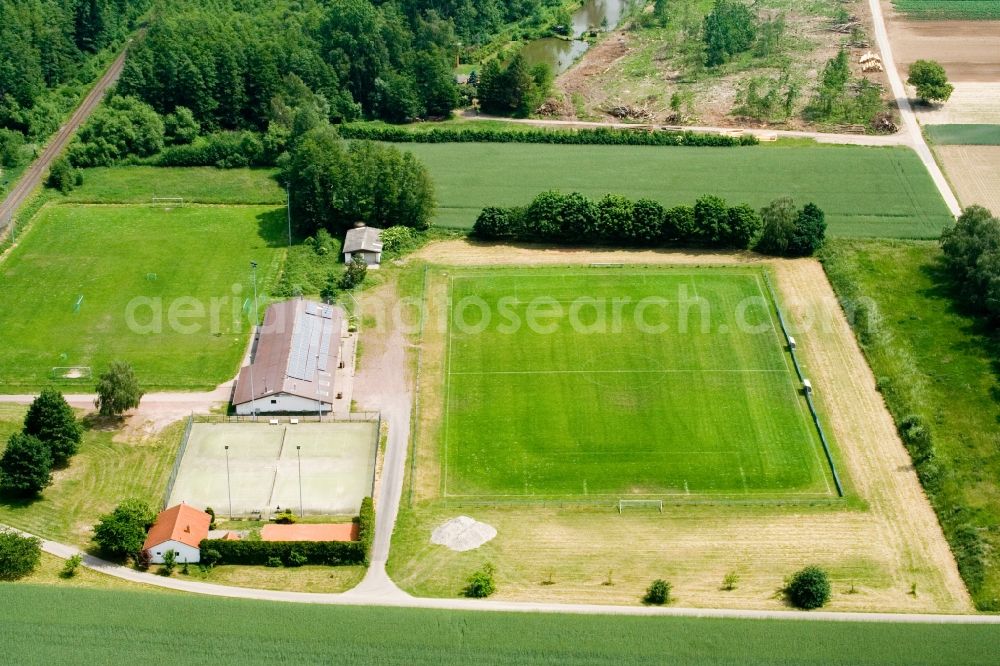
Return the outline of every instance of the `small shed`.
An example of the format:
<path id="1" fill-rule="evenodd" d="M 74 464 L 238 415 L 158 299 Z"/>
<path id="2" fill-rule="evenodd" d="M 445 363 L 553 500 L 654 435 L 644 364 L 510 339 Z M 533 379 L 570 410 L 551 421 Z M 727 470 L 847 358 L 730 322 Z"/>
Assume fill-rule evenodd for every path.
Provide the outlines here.
<path id="1" fill-rule="evenodd" d="M 150 529 L 142 550 L 147 552 L 151 563 L 162 565 L 166 551 L 174 550 L 178 563 L 196 563 L 200 561 L 200 542 L 207 538 L 212 519 L 209 514 L 182 503 L 169 508 L 161 512 Z"/>
<path id="2" fill-rule="evenodd" d="M 361 224 L 350 230 L 346 234 L 343 249 L 345 263 L 350 263 L 355 255 L 360 255 L 369 267 L 376 267 L 380 265 L 383 245 L 381 241 L 381 230 Z"/>

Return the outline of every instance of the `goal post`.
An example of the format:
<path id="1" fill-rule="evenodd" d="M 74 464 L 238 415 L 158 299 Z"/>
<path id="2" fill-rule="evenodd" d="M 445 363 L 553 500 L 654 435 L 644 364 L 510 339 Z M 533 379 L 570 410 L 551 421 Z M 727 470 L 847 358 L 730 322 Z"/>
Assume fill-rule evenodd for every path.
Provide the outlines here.
<path id="1" fill-rule="evenodd" d="M 183 197 L 159 197 L 155 196 L 151 198 L 151 203 L 155 206 L 162 206 L 166 208 L 181 207 L 184 205 L 184 201 Z"/>
<path id="2" fill-rule="evenodd" d="M 618 504 L 618 510 L 619 514 L 623 513 L 624 508 L 631 507 L 637 507 L 641 508 L 646 507 L 656 507 L 661 514 L 663 511 L 663 500 L 645 499 L 619 499 Z"/>

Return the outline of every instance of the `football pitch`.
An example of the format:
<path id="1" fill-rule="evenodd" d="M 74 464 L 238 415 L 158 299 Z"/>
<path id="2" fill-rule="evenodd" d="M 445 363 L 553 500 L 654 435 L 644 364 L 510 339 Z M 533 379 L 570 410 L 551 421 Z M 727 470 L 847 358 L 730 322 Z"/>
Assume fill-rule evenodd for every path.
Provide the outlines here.
<path id="1" fill-rule="evenodd" d="M 183 502 L 202 508 L 211 507 L 221 516 L 229 513 L 231 496 L 233 516 L 245 516 L 257 513 L 270 516 L 282 509 L 291 509 L 298 515 L 300 511 L 300 478 L 302 509 L 306 515 L 357 515 L 363 498 L 372 494 L 376 439 L 374 422 L 354 422 L 308 423 L 272 425 L 263 420 L 257 423 L 194 423 L 168 501 L 168 506 Z"/>
<path id="2" fill-rule="evenodd" d="M 449 315 L 444 340 L 444 408 L 440 433 L 441 494 L 454 500 L 677 498 L 820 498 L 836 496 L 827 465 L 760 269 L 736 268 L 589 268 L 454 270 L 438 273 L 435 279 L 447 282 Z"/>
<path id="3" fill-rule="evenodd" d="M 188 389 L 211 388 L 234 376 L 246 347 L 253 290 L 250 262 L 257 261 L 259 294 L 264 295 L 286 252 L 284 211 L 270 206 L 182 206 L 171 210 L 154 206 L 61 205 L 45 208 L 0 267 L 0 392 L 21 393 L 53 382 L 75 392 L 92 390 L 96 378 L 112 360 L 121 359 L 131 362 L 144 389 Z"/>

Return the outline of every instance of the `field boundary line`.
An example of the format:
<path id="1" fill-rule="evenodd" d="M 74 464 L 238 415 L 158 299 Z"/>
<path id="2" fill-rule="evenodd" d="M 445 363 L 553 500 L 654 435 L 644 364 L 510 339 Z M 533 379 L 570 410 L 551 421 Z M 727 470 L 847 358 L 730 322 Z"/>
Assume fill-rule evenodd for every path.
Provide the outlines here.
<path id="1" fill-rule="evenodd" d="M 519 371 L 463 371 L 449 372 L 448 376 L 512 375 L 540 375 L 589 374 L 695 374 L 699 373 L 712 374 L 789 374 L 787 370 L 771 370 L 765 369 L 735 370 L 717 369 L 709 370 L 687 369 L 639 370 L 616 370 L 541 370 L 535 371 L 531 370 Z"/>
<path id="2" fill-rule="evenodd" d="M 819 434 L 822 446 L 828 462 L 838 494 L 841 498 L 844 497 L 844 490 L 827 440 L 809 391 L 805 391 L 805 396 L 816 428 Z M 785 336 L 796 371 L 801 380 L 805 380 L 796 356 L 795 350 L 791 344 L 790 337 L 776 295 L 769 279 L 765 272 L 764 281 L 772 297 L 780 325 Z"/>

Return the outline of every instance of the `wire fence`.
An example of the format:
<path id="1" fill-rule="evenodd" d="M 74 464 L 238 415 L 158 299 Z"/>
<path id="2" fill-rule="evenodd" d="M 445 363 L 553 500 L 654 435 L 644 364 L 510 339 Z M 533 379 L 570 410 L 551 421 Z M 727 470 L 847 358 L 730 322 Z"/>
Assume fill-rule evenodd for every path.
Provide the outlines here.
<path id="1" fill-rule="evenodd" d="M 190 415 L 188 419 L 176 457 L 169 477 L 164 496 L 162 501 L 163 509 L 166 509 L 177 477 L 180 465 L 186 451 L 192 430 L 194 421 L 194 415 Z"/>
<path id="2" fill-rule="evenodd" d="M 249 423 L 280 424 L 319 423 L 360 422 L 381 421 L 381 415 L 380 411 L 360 411 L 342 415 L 325 415 L 321 417 L 317 414 L 287 415 L 273 415 L 267 414 L 254 416 L 250 415 L 226 415 L 222 414 L 196 415 L 192 417 L 194 422 L 215 424 L 232 423 Z"/>
<path id="3" fill-rule="evenodd" d="M 805 388 L 804 393 L 815 426 L 819 435 L 824 452 L 829 465 L 839 498 L 843 497 L 844 493 L 842 485 L 831 451 L 812 398 L 811 390 Z M 798 378 L 804 385 L 806 380 L 798 360 L 795 347 L 792 343 L 792 336 L 790 336 L 775 292 L 767 274 L 765 272 L 764 279 L 773 302 L 780 326 L 785 337 Z"/>

